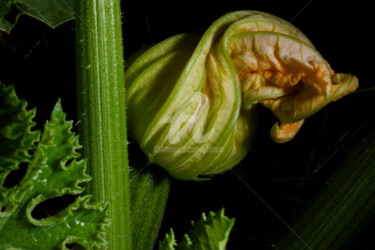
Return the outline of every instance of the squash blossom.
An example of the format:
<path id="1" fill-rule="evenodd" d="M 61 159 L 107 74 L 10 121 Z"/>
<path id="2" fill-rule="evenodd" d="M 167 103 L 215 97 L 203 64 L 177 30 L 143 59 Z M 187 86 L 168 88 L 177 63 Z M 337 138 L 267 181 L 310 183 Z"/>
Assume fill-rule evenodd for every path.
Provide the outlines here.
<path id="1" fill-rule="evenodd" d="M 294 137 L 302 125 L 305 118 L 313 114 L 326 105 L 355 90 L 358 86 L 358 79 L 352 75 L 335 73 L 304 34 L 288 22 L 272 15 L 256 11 L 237 11 L 223 16 L 214 22 L 202 36 L 188 33 L 174 36 L 154 46 L 139 56 L 127 69 L 125 78 L 127 91 L 128 122 L 132 137 L 137 141 L 151 163 L 156 163 L 168 171 L 171 176 L 182 180 L 197 179 L 201 176 L 209 176 L 229 170 L 241 161 L 249 151 L 256 123 L 253 112 L 255 107 L 260 104 L 272 111 L 279 121 L 271 129 L 271 138 L 278 143 L 286 142 Z"/>

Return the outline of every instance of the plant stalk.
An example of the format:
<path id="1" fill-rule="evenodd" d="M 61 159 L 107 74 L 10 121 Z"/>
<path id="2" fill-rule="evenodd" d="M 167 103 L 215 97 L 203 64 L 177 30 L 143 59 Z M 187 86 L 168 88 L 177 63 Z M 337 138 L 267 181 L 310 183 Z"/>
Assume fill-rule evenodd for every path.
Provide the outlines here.
<path id="1" fill-rule="evenodd" d="M 109 203 L 109 216 L 111 220 L 111 225 L 106 235 L 106 249 L 131 249 L 130 212 L 130 194 L 129 189 L 126 116 L 123 54 L 120 0 L 76 0 L 76 34 L 78 115 L 80 140 L 83 145 L 83 152 L 88 161 L 88 172 L 93 177 L 87 190 L 94 195 L 93 201 Z"/>

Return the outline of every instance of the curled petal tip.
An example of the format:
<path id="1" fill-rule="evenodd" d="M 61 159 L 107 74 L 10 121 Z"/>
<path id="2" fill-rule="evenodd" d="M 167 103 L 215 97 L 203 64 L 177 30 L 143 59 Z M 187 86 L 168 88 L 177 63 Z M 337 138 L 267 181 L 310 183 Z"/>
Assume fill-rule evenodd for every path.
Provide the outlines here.
<path id="1" fill-rule="evenodd" d="M 284 143 L 289 141 L 294 138 L 297 133 L 302 126 L 305 120 L 301 120 L 294 123 L 286 124 L 281 123 L 279 126 L 279 123 L 275 123 L 271 129 L 270 134 L 271 139 L 275 142 L 278 143 Z"/>
<path id="2" fill-rule="evenodd" d="M 349 74 L 342 74 L 338 73 L 337 75 L 336 73 L 332 79 L 333 84 L 332 91 L 332 95 L 331 97 L 332 101 L 336 101 L 344 96 L 345 96 L 355 91 L 359 86 L 358 79 L 356 76 Z"/>

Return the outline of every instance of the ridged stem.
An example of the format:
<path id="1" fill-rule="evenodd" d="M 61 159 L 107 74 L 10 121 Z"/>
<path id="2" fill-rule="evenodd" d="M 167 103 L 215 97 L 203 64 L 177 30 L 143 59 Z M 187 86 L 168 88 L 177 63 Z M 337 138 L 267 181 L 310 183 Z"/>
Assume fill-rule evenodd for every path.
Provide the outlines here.
<path id="1" fill-rule="evenodd" d="M 80 140 L 83 145 L 84 156 L 88 159 L 88 167 L 92 180 L 88 189 L 94 196 L 94 201 L 109 203 L 109 216 L 111 220 L 111 225 L 106 237 L 107 242 L 106 249 L 131 249 L 129 181 L 128 176 L 128 164 L 125 97 L 124 72 L 120 0 L 76 0 L 76 34 L 78 115 Z"/>

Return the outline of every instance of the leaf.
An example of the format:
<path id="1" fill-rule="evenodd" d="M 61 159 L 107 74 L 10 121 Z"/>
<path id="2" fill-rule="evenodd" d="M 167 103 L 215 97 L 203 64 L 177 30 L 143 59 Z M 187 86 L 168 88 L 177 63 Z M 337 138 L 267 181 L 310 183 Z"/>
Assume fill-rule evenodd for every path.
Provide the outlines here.
<path id="1" fill-rule="evenodd" d="M 20 15 L 25 14 L 37 19 L 43 22 L 53 28 L 67 21 L 74 19 L 74 0 L 0 0 L 0 29 L 9 32 L 13 28 L 17 21 Z"/>
<path id="2" fill-rule="evenodd" d="M 178 245 L 175 239 L 174 233 L 172 229 L 171 229 L 170 233 L 166 235 L 165 239 L 159 244 L 159 250 L 187 250 L 191 249 L 198 250 L 222 250 L 226 249 L 226 245 L 228 241 L 230 232 L 234 224 L 234 218 L 230 219 L 224 215 L 224 209 L 222 209 L 216 213 L 210 212 L 208 217 L 203 213 L 200 220 L 197 222 L 192 222 L 192 228 L 189 233 L 189 235 L 185 234 L 181 244 Z"/>
<path id="3" fill-rule="evenodd" d="M 335 171 L 314 199 L 313 198 L 300 217 L 288 232 L 281 238 L 279 243 L 275 245 L 274 249 L 351 249 L 347 244 L 365 228 L 374 216 L 375 206 L 375 138 L 374 115 L 366 121 L 366 125 L 361 130 L 360 135 L 361 140 L 350 150 L 346 149 L 347 154 Z"/>
<path id="4" fill-rule="evenodd" d="M 35 143 L 39 141 L 40 131 L 31 131 L 31 128 L 36 124 L 32 120 L 35 115 L 35 110 L 28 111 L 25 109 L 27 104 L 24 100 L 18 100 L 13 87 L 7 87 L 0 83 L 0 163 L 0 183 L 4 183 L 3 182 L 10 171 L 18 169 L 18 165 L 23 162 L 29 163 L 32 158 L 30 154 L 31 151 L 35 150 Z M 4 192 L 6 190 L 0 185 L 0 191 Z"/>
<path id="5" fill-rule="evenodd" d="M 0 83 L 0 182 L 0 249 L 67 249 L 66 244 L 77 244 L 85 249 L 103 243 L 102 237 L 108 222 L 106 218 L 106 209 L 101 206 L 89 204 L 90 195 L 79 196 L 84 190 L 81 184 L 90 180 L 89 176 L 85 174 L 86 162 L 78 159 L 80 155 L 77 151 L 80 147 L 77 136 L 72 132 L 72 122 L 67 122 L 59 100 L 52 113 L 50 121 L 46 122 L 39 142 L 40 131 L 30 131 L 35 124 L 32 120 L 35 115 L 35 110 L 29 111 L 25 110 L 27 102 L 18 100 L 13 87 L 6 87 Z M 70 200 L 71 204 L 61 210 L 50 215 L 35 217 L 43 205 L 65 199 Z M 19 182 L 11 185 L 8 184 L 13 174 L 22 171 L 21 165 L 26 169 L 24 175 Z"/>

